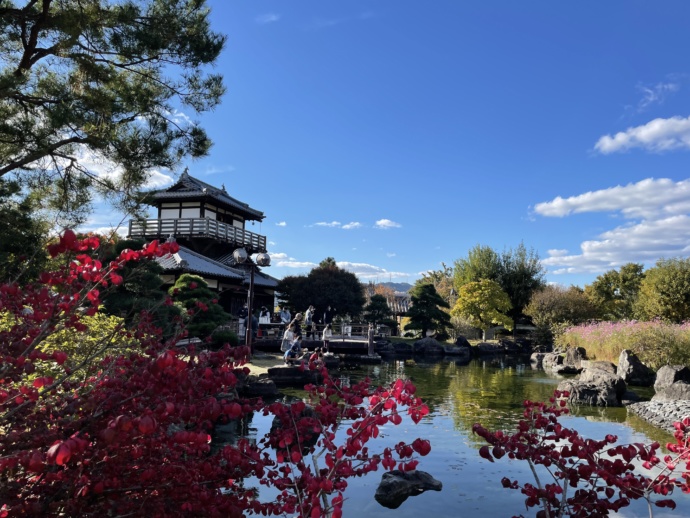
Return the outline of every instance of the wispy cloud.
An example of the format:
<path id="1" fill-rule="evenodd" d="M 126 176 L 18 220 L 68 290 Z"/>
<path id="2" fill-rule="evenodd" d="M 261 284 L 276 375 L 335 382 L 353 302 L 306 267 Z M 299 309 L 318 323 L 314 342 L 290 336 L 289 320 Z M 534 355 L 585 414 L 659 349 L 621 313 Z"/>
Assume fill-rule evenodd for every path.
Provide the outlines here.
<path id="1" fill-rule="evenodd" d="M 390 253 L 386 253 L 386 256 L 390 258 L 395 257 L 396 257 L 397 254 L 393 252 L 388 252 Z"/>
<path id="2" fill-rule="evenodd" d="M 279 21 L 282 15 L 275 13 L 267 13 L 258 16 L 255 18 L 255 22 L 261 25 L 265 25 Z"/>
<path id="3" fill-rule="evenodd" d="M 643 217 L 648 218 L 690 213 L 690 179 L 675 182 L 667 178 L 656 179 L 648 178 L 636 183 L 604 189 L 566 198 L 558 197 L 550 201 L 537 204 L 534 209 L 537 214 L 549 217 L 562 217 L 575 213 L 598 212 L 620 212 L 624 217 L 631 218 Z"/>
<path id="4" fill-rule="evenodd" d="M 375 222 L 374 228 L 381 229 L 401 228 L 400 224 L 388 219 L 381 219 Z"/>
<path id="5" fill-rule="evenodd" d="M 201 173 L 205 176 L 209 176 L 224 173 L 234 172 L 235 168 L 231 165 L 225 166 L 216 166 L 212 165 L 205 168 Z"/>
<path id="6" fill-rule="evenodd" d="M 690 148 L 690 117 L 684 118 L 677 116 L 665 119 L 658 118 L 640 126 L 627 128 L 625 131 L 619 132 L 614 135 L 604 135 L 595 144 L 594 149 L 603 154 L 622 152 L 637 148 L 652 152 L 659 153 L 673 150 Z"/>
<path id="7" fill-rule="evenodd" d="M 331 222 L 318 222 L 313 224 L 312 226 L 325 227 L 332 228 L 341 226 L 341 223 L 337 221 L 333 221 Z"/>
<path id="8" fill-rule="evenodd" d="M 670 82 L 666 83 L 657 83 L 656 85 L 650 86 L 639 84 L 637 86 L 638 91 L 642 92 L 642 97 L 638 103 L 637 110 L 639 112 L 645 111 L 651 104 L 662 104 L 669 94 L 677 92 L 680 88 L 680 84 L 675 82 Z"/>
<path id="9" fill-rule="evenodd" d="M 286 227 L 287 225 L 288 224 L 284 221 L 281 221 L 276 223 L 276 226 L 282 227 Z"/>
<path id="10" fill-rule="evenodd" d="M 571 253 L 562 249 L 549 250 L 547 258 L 542 261 L 554 274 L 571 273 L 601 273 L 629 262 L 652 263 L 662 257 L 672 257 L 690 254 L 690 179 L 675 182 L 669 179 L 655 179 L 649 178 L 636 183 L 604 189 L 566 198 L 558 197 L 551 201 L 537 204 L 534 213 L 548 217 L 562 217 L 584 212 L 607 212 L 624 217 L 631 221 L 599 234 L 595 238 L 581 243 L 579 253 Z"/>
<path id="11" fill-rule="evenodd" d="M 278 252 L 272 252 L 271 251 L 270 256 L 273 261 L 281 260 L 285 260 L 288 259 L 288 255 L 286 253 Z"/>
<path id="12" fill-rule="evenodd" d="M 351 222 L 342 226 L 342 229 L 348 230 L 360 228 L 362 227 L 362 224 L 358 222 Z"/>

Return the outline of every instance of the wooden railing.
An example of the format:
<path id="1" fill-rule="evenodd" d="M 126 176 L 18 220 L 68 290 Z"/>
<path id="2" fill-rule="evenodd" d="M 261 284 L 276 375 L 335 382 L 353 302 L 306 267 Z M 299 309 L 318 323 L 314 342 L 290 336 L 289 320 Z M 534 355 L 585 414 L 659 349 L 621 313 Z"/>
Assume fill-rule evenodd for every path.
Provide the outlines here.
<path id="1" fill-rule="evenodd" d="M 266 237 L 229 224 L 206 218 L 184 218 L 180 219 L 168 219 L 130 220 L 129 225 L 129 236 L 133 238 L 139 237 L 149 239 L 165 239 L 169 236 L 202 237 L 209 237 L 247 248 L 252 252 L 266 252 Z"/>

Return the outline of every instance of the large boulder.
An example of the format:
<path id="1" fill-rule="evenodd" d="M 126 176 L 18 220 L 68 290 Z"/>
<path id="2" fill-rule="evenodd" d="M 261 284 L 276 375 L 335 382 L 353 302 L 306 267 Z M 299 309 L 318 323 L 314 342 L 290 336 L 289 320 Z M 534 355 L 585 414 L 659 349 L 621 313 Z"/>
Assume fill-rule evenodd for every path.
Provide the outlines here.
<path id="1" fill-rule="evenodd" d="M 426 356 L 441 356 L 444 354 L 443 347 L 435 338 L 431 337 L 426 337 L 413 343 L 413 352 L 416 354 L 422 354 Z"/>
<path id="2" fill-rule="evenodd" d="M 456 338 L 455 343 L 455 345 L 459 347 L 465 347 L 470 348 L 471 346 L 470 342 L 469 342 L 465 336 L 460 335 Z"/>
<path id="3" fill-rule="evenodd" d="M 249 375 L 238 392 L 243 396 L 248 397 L 258 397 L 267 398 L 276 397 L 278 394 L 278 390 L 274 381 L 264 375 L 261 376 Z"/>
<path id="4" fill-rule="evenodd" d="M 657 372 L 654 386 L 656 392 L 663 388 L 678 382 L 690 383 L 690 369 L 686 366 L 680 365 L 662 366 Z"/>
<path id="5" fill-rule="evenodd" d="M 545 371 L 556 372 L 559 367 L 563 365 L 563 355 L 556 352 L 550 353 L 544 353 L 542 357 L 542 365 Z"/>
<path id="6" fill-rule="evenodd" d="M 586 350 L 581 347 L 572 347 L 567 349 L 565 357 L 563 363 L 564 367 L 572 369 L 575 372 L 580 372 L 582 369 L 582 361 L 587 359 Z"/>
<path id="7" fill-rule="evenodd" d="M 502 345 L 494 343 L 484 342 L 480 342 L 473 350 L 477 356 L 482 356 L 502 354 L 505 353 L 505 349 Z"/>
<path id="8" fill-rule="evenodd" d="M 655 372 L 650 368 L 642 363 L 640 359 L 632 352 L 628 350 L 623 350 L 620 354 L 618 362 L 618 375 L 622 377 L 627 384 L 637 386 L 650 387 L 654 384 L 656 376 Z"/>
<path id="9" fill-rule="evenodd" d="M 392 509 L 398 508 L 408 497 L 418 495 L 425 491 L 430 490 L 440 491 L 442 488 L 442 483 L 434 478 L 426 472 L 413 470 L 414 471 L 404 472 L 400 470 L 394 470 L 383 474 L 381 482 L 376 491 L 375 498 L 378 503 L 383 506 Z"/>
<path id="10" fill-rule="evenodd" d="M 652 401 L 667 401 L 690 400 L 690 384 L 679 381 L 672 384 L 657 389 L 654 396 L 652 397 Z"/>
<path id="11" fill-rule="evenodd" d="M 558 391 L 569 391 L 568 403 L 578 405 L 601 406 L 621 406 L 627 389 L 625 381 L 615 373 L 615 366 L 610 362 L 588 362 L 587 367 L 582 372 L 578 379 L 566 380 L 558 384 Z"/>
<path id="12" fill-rule="evenodd" d="M 267 370 L 268 377 L 278 386 L 288 386 L 303 387 L 304 385 L 313 383 L 317 384 L 322 382 L 322 376 L 319 370 L 311 370 L 306 367 L 302 368 L 298 366 L 278 366 L 272 367 Z"/>

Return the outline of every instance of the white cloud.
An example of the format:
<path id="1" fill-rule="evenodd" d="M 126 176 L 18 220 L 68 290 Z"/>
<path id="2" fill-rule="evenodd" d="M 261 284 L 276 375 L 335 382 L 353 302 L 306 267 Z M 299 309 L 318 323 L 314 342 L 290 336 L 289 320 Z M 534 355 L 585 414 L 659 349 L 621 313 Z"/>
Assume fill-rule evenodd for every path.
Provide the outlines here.
<path id="1" fill-rule="evenodd" d="M 580 247 L 580 254 L 566 255 L 558 253 L 554 256 L 549 250 L 549 257 L 542 261 L 554 274 L 573 273 L 600 273 L 607 270 L 617 268 L 628 262 L 636 262 L 650 264 L 663 257 L 675 257 L 690 254 L 690 215 L 679 215 L 657 220 L 645 221 L 636 224 L 620 226 L 599 235 L 597 239 L 583 242 Z"/>
<path id="2" fill-rule="evenodd" d="M 343 225 L 342 228 L 343 229 L 347 230 L 361 228 L 362 226 L 362 224 L 358 222 L 350 222 L 350 223 Z"/>
<path id="3" fill-rule="evenodd" d="M 398 228 L 402 226 L 400 224 L 395 222 L 388 219 L 381 219 L 375 222 L 374 228 L 383 229 Z"/>
<path id="4" fill-rule="evenodd" d="M 328 228 L 336 227 L 340 227 L 341 223 L 337 221 L 334 221 L 330 222 L 318 222 L 313 225 L 313 226 L 330 227 Z"/>
<path id="5" fill-rule="evenodd" d="M 286 227 L 287 225 L 288 224 L 284 221 L 283 221 L 276 223 L 276 226 L 282 227 Z"/>
<path id="6" fill-rule="evenodd" d="M 646 218 L 661 217 L 690 213 L 690 179 L 675 182 L 667 178 L 656 179 L 648 178 L 636 183 L 588 192 L 580 195 L 563 198 L 559 196 L 548 202 L 538 203 L 533 210 L 538 214 L 549 217 L 563 217 L 574 213 L 597 212 L 619 212 L 627 218 Z"/>
<path id="7" fill-rule="evenodd" d="M 569 250 L 565 249 L 551 249 L 546 252 L 552 257 L 562 257 L 567 255 Z"/>
<path id="8" fill-rule="evenodd" d="M 275 13 L 267 13 L 257 16 L 255 19 L 256 23 L 263 25 L 273 23 L 279 21 L 282 15 Z"/>
<path id="9" fill-rule="evenodd" d="M 312 262 L 303 262 L 292 260 L 281 260 L 274 264 L 278 267 L 297 268 L 312 268 L 318 265 Z"/>
<path id="10" fill-rule="evenodd" d="M 272 241 L 268 241 L 268 245 L 273 246 L 277 245 L 276 244 L 276 242 Z"/>
<path id="11" fill-rule="evenodd" d="M 678 149 L 685 149 L 690 148 L 690 117 L 684 118 L 677 116 L 666 119 L 657 118 L 641 126 L 627 128 L 624 132 L 619 132 L 612 136 L 608 135 L 602 136 L 593 148 L 603 154 L 625 151 L 635 148 L 639 148 L 649 151 L 658 153 Z"/>
<path id="12" fill-rule="evenodd" d="M 388 257 L 394 257 L 398 254 L 390 252 L 385 255 Z"/>
<path id="13" fill-rule="evenodd" d="M 288 258 L 288 255 L 285 253 L 275 253 L 271 252 L 269 255 L 273 261 L 278 260 L 284 260 Z"/>
<path id="14" fill-rule="evenodd" d="M 160 188 L 172 184 L 174 180 L 172 176 L 168 175 L 156 170 L 150 172 L 146 182 L 144 186 L 148 188 Z"/>
<path id="15" fill-rule="evenodd" d="M 400 272 L 390 272 L 383 268 L 365 263 L 356 263 L 344 261 L 343 262 L 337 261 L 337 266 L 353 273 L 361 279 L 393 278 L 397 279 L 400 278 L 409 278 L 411 274 Z"/>

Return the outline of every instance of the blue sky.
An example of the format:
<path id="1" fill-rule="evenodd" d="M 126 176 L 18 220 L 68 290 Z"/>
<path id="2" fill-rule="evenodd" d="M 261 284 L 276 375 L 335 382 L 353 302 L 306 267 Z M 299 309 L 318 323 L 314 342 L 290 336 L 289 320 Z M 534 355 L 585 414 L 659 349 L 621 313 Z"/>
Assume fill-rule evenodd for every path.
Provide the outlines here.
<path id="1" fill-rule="evenodd" d="M 266 213 L 265 221 L 249 229 L 267 236 L 273 264 L 266 272 L 276 277 L 305 273 L 329 256 L 364 280 L 414 282 L 423 272 L 450 265 L 479 243 L 500 251 L 522 243 L 535 249 L 548 267 L 547 281 L 583 286 L 605 271 L 633 261 L 651 266 L 660 257 L 688 256 L 690 248 L 690 57 L 690 2 L 617 0 L 602 2 L 453 0 L 417 1 L 270 1 L 210 0 L 213 27 L 229 37 L 216 69 L 224 74 L 228 91 L 219 109 L 198 117 L 216 143 L 207 158 L 188 163 L 191 174 L 215 185 L 224 184 L 231 195 Z M 100 212 L 91 225 L 116 224 L 116 215 Z M 179 175 L 179 171 L 157 172 L 158 179 Z"/>

